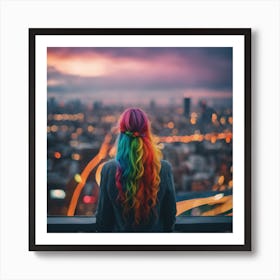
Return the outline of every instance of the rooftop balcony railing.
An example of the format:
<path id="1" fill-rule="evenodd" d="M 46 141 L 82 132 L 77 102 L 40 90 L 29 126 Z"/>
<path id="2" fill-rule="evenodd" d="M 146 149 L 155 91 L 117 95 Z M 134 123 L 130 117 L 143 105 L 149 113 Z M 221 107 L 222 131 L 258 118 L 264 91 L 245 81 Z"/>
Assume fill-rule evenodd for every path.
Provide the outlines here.
<path id="1" fill-rule="evenodd" d="M 182 216 L 176 217 L 175 232 L 198 233 L 214 232 L 219 233 L 232 232 L 232 216 L 188 216 L 190 217 Z M 63 216 L 48 216 L 47 221 L 47 228 L 48 232 L 53 233 L 61 233 L 96 232 L 96 218 L 87 216 L 75 216 L 71 217 Z"/>

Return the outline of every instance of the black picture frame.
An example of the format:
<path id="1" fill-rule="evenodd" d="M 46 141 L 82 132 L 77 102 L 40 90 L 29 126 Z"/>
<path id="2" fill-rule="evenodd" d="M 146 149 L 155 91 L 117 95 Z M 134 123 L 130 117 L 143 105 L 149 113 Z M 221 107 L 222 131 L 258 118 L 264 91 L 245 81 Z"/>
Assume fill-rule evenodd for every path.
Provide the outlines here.
<path id="1" fill-rule="evenodd" d="M 139 28 L 127 28 L 123 29 L 107 28 L 85 28 L 81 29 L 77 28 L 30 28 L 29 31 L 29 250 L 32 251 L 248 251 L 252 250 L 251 245 L 251 28 L 158 28 L 160 29 L 150 28 L 145 29 Z M 38 192 L 36 184 L 36 163 L 36 97 L 36 40 L 37 36 L 46 36 L 48 35 L 61 36 L 74 35 L 81 36 L 79 35 L 91 36 L 100 35 L 104 36 L 111 35 L 124 35 L 128 36 L 133 35 L 140 36 L 144 35 L 153 36 L 163 35 L 194 36 L 240 36 L 244 38 L 244 70 L 244 102 L 245 106 L 244 111 L 244 156 L 242 160 L 244 161 L 244 244 L 238 244 L 161 244 L 131 244 L 127 245 L 113 244 L 108 245 L 104 244 L 88 244 L 84 245 L 78 244 L 42 244 L 36 242 L 36 192 Z M 48 228 L 56 227 L 55 222 L 48 224 Z M 70 224 L 66 221 L 62 227 L 66 227 Z M 79 225 L 75 225 L 78 227 L 77 231 L 79 231 Z"/>

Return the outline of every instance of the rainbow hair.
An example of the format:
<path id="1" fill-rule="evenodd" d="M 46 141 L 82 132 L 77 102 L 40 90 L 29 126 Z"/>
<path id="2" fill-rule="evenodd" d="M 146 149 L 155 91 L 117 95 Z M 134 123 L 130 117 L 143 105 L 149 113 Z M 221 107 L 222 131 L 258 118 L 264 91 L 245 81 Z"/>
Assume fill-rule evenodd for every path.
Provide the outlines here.
<path id="1" fill-rule="evenodd" d="M 120 118 L 119 123 L 120 132 L 117 144 L 117 150 L 116 159 L 117 161 L 116 184 L 118 191 L 118 199 L 122 204 L 124 208 L 124 215 L 127 215 L 131 210 L 134 214 L 134 223 L 137 224 L 148 222 L 150 214 L 157 202 L 157 196 L 159 189 L 160 178 L 159 174 L 161 166 L 161 162 L 162 154 L 155 144 L 154 137 L 151 132 L 150 123 L 146 114 L 141 109 L 135 108 L 131 108 L 124 111 Z"/>

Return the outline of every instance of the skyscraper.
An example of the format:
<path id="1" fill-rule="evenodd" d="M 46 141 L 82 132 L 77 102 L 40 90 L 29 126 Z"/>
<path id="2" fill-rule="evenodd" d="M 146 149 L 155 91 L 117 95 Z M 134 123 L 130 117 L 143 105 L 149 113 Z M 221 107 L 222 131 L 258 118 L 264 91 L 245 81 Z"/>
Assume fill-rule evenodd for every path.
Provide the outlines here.
<path id="1" fill-rule="evenodd" d="M 189 98 L 184 98 L 184 116 L 188 119 L 189 119 L 190 111 L 191 99 Z"/>

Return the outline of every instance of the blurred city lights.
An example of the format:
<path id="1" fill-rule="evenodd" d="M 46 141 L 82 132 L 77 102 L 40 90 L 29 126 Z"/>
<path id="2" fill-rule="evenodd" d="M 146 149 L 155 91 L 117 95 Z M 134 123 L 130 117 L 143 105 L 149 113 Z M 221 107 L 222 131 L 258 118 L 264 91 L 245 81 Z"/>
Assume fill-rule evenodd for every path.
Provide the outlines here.
<path id="1" fill-rule="evenodd" d="M 54 156 L 56 159 L 60 159 L 61 157 L 61 153 L 60 152 L 56 152 L 55 151 Z"/>
<path id="2" fill-rule="evenodd" d="M 73 153 L 72 156 L 73 161 L 74 160 L 78 160 L 76 161 L 80 160 L 81 157 L 80 156 L 78 153 Z"/>
<path id="3" fill-rule="evenodd" d="M 58 126 L 56 125 L 52 125 L 50 128 L 51 132 L 57 132 L 58 128 Z"/>
<path id="4" fill-rule="evenodd" d="M 158 146 L 159 149 L 163 150 L 164 148 L 165 147 L 163 143 L 159 143 Z"/>
<path id="5" fill-rule="evenodd" d="M 62 159 L 54 162 L 50 161 L 50 169 L 55 168 L 59 165 L 61 169 L 64 168 L 67 158 L 72 171 L 64 176 L 71 176 L 72 180 L 68 179 L 77 186 L 71 186 L 74 190 L 71 200 L 69 205 L 65 206 L 68 216 L 73 216 L 74 214 L 94 212 L 95 208 L 90 210 L 78 205 L 78 201 L 81 196 L 81 192 L 88 179 L 92 180 L 92 177 L 88 177 L 92 172 L 95 177 L 96 184 L 100 184 L 101 171 L 105 160 L 115 157 L 116 153 L 115 139 L 119 131 L 116 124 L 118 116 L 112 113 L 107 116 L 105 112 L 102 116 L 91 115 L 86 112 L 83 114 L 52 114 L 48 115 L 48 120 L 54 120 L 48 124 L 47 129 L 48 133 L 55 132 L 60 132 L 55 135 L 47 134 L 51 141 L 56 136 L 59 144 L 51 152 L 55 159 Z M 215 151 L 221 147 L 230 151 L 231 145 L 232 137 L 232 133 L 230 125 L 232 122 L 232 117 L 228 117 L 231 111 L 227 113 L 224 111 L 208 115 L 208 120 L 201 123 L 200 114 L 193 112 L 189 115 L 181 107 L 174 110 L 175 115 L 161 115 L 158 111 L 159 117 L 154 120 L 156 134 L 155 138 L 159 148 L 171 162 L 176 159 L 172 157 L 173 151 L 179 155 L 179 161 L 186 159 L 186 165 L 189 160 L 185 154 L 196 155 L 194 148 L 197 144 L 194 142 L 205 142 L 199 145 L 209 151 Z M 208 212 L 200 209 L 206 209 L 203 205 L 212 205 L 226 202 L 229 197 L 220 193 L 220 194 L 209 196 L 207 199 L 197 198 L 184 204 L 188 209 L 203 206 L 192 211 L 187 215 L 198 213 L 208 215 L 215 212 Z M 223 171 L 215 174 L 216 181 L 201 187 L 201 191 L 221 191 L 231 189 L 233 184 L 231 178 Z M 83 205 L 97 203 L 97 197 L 90 195 L 86 192 L 87 195 L 82 196 Z M 63 190 L 59 191 L 54 190 L 50 193 L 52 198 L 62 199 L 67 195 Z M 189 188 L 184 181 L 184 186 L 178 185 L 183 192 L 188 189 L 191 192 L 195 189 L 192 182 Z M 88 156 L 84 152 L 86 149 L 95 156 L 87 164 Z M 173 169 L 179 169 L 175 172 L 187 173 L 180 164 Z M 61 140 L 68 141 L 69 149 L 62 147 Z M 207 141 L 213 144 L 220 141 L 217 145 L 208 145 Z M 180 145 L 185 143 L 195 143 L 192 145 Z M 106 131 L 110 131 L 110 133 L 104 137 Z M 100 147 L 99 151 L 96 155 L 96 148 Z M 199 155 L 201 158 L 209 155 Z M 114 137 L 112 144 L 111 142 L 112 136 Z M 222 213 L 217 210 L 215 213 Z M 70 162 L 69 159 L 75 160 Z M 232 166 L 230 170 L 232 174 Z"/>
<path id="6" fill-rule="evenodd" d="M 79 142 L 75 140 L 71 140 L 73 141 L 70 141 L 70 146 L 75 147 L 77 147 L 79 144 Z"/>
<path id="7" fill-rule="evenodd" d="M 219 200 L 224 197 L 224 194 L 222 193 L 220 193 L 214 196 L 215 201 L 216 200 Z"/>
<path id="8" fill-rule="evenodd" d="M 205 135 L 204 138 L 206 141 L 211 141 L 211 136 L 212 138 L 211 133 L 210 135 L 209 133 Z"/>
<path id="9" fill-rule="evenodd" d="M 105 123 L 115 123 L 117 121 L 116 117 L 112 115 L 110 115 L 102 117 L 101 121 Z"/>
<path id="10" fill-rule="evenodd" d="M 84 119 L 84 115 L 83 113 L 79 113 L 77 114 L 58 114 L 48 115 L 48 120 L 63 121 L 83 121 Z"/>
<path id="11" fill-rule="evenodd" d="M 229 142 L 232 138 L 232 133 L 230 132 L 220 133 L 218 134 L 214 133 L 210 134 L 210 133 L 204 135 L 199 132 L 200 131 L 195 131 L 195 134 L 191 135 L 182 135 L 178 136 L 176 135 L 172 136 L 168 136 L 158 137 L 159 141 L 160 142 L 164 142 L 168 143 L 179 142 L 185 143 L 194 142 L 200 142 L 204 140 L 211 141 L 211 143 L 215 144 L 217 140 L 228 139 L 229 139 Z"/>
<path id="12" fill-rule="evenodd" d="M 85 195 L 83 198 L 83 202 L 86 204 L 92 204 L 96 202 L 96 197 L 95 196 Z"/>
<path id="13" fill-rule="evenodd" d="M 162 137 L 156 137 L 159 143 L 159 148 L 164 148 L 164 143 L 180 142 L 184 143 L 201 141 L 206 140 L 210 140 L 213 144 L 218 140 L 226 139 L 227 138 L 232 139 L 232 133 L 227 131 L 227 132 L 216 133 L 200 134 L 200 130 L 196 130 L 194 135 L 176 136 L 177 135 Z M 88 168 L 87 174 L 94 168 L 95 164 L 93 162 L 95 162 L 95 158 L 101 160 L 111 153 L 111 157 L 115 152 L 115 145 L 109 150 L 107 145 L 111 139 L 111 135 L 107 135 L 105 138 L 103 143 L 105 146 L 101 147 L 98 155 L 93 159 L 91 164 L 89 162 L 88 166 L 81 172 L 84 173 Z M 82 178 L 84 177 L 79 174 L 75 174 L 74 178 L 78 185 L 75 191 L 75 196 L 73 196 L 70 206 L 68 210 L 68 216 L 73 215 L 75 208 L 75 204 L 77 203 L 78 195 L 82 188 L 85 182 Z M 101 171 L 103 164 L 98 166 L 96 173 L 96 180 L 97 184 L 100 184 L 100 177 Z M 223 185 L 224 181 L 224 176 L 220 176 L 218 180 L 219 187 L 217 186 L 220 190 L 224 190 L 226 185 Z M 71 141 L 73 146 L 74 142 L 75 141 Z M 76 140 L 75 144 L 78 145 L 78 143 Z M 106 151 L 104 150 L 106 145 Z M 79 157 L 73 156 L 77 158 Z"/>
<path id="14" fill-rule="evenodd" d="M 174 122 L 168 122 L 167 126 L 169 129 L 173 129 L 174 127 Z"/>
<path id="15" fill-rule="evenodd" d="M 70 204 L 67 211 L 67 216 L 73 216 L 77 205 L 80 194 L 88 177 L 90 173 L 98 164 L 101 160 L 105 158 L 108 152 L 110 145 L 109 145 L 112 138 L 112 135 L 109 133 L 105 135 L 104 140 L 100 148 L 98 153 L 86 166 L 81 173 L 81 175 L 77 174 L 76 174 L 74 178 L 75 180 L 78 184 L 75 188 L 74 192 L 71 199 Z"/>
<path id="16" fill-rule="evenodd" d="M 223 185 L 224 181 L 224 179 L 225 179 L 223 175 L 219 177 L 218 182 L 219 185 Z"/>
<path id="17" fill-rule="evenodd" d="M 89 125 L 87 129 L 89 133 L 92 133 L 94 130 L 94 126 L 90 125 Z"/>
<path id="18" fill-rule="evenodd" d="M 192 112 L 191 114 L 191 118 L 193 118 L 197 119 L 198 115 L 196 112 Z"/>
<path id="19" fill-rule="evenodd" d="M 74 178 L 77 183 L 78 183 L 82 182 L 82 178 L 80 174 L 75 174 Z"/>
<path id="20" fill-rule="evenodd" d="M 61 131 L 66 132 L 68 131 L 68 126 L 64 125 L 61 126 Z"/>
<path id="21" fill-rule="evenodd" d="M 81 128 L 77 128 L 76 133 L 79 135 L 81 135 L 83 131 L 83 129 Z"/>
<path id="22" fill-rule="evenodd" d="M 227 124 L 226 123 L 226 121 L 225 117 L 221 117 L 220 119 L 220 123 L 223 125 Z"/>
<path id="23" fill-rule="evenodd" d="M 202 135 L 198 134 L 194 134 L 192 137 L 192 140 L 195 141 L 202 141 L 204 137 Z"/>
<path id="24" fill-rule="evenodd" d="M 212 120 L 212 123 L 216 123 L 217 119 L 217 114 L 213 113 L 212 115 L 212 119 L 211 117 Z"/>
<path id="25" fill-rule="evenodd" d="M 225 140 L 226 140 L 226 143 L 230 143 L 231 139 L 231 137 L 227 136 Z"/>
<path id="26" fill-rule="evenodd" d="M 71 136 L 72 139 L 77 139 L 78 138 L 78 134 L 76 133 L 72 133 Z"/>
<path id="27" fill-rule="evenodd" d="M 190 123 L 193 125 L 197 124 L 196 123 L 196 118 L 192 117 L 191 116 Z"/>
<path id="28" fill-rule="evenodd" d="M 216 143 L 217 138 L 214 136 L 212 136 L 211 139 L 211 143 L 214 144 Z"/>
<path id="29" fill-rule="evenodd" d="M 50 198 L 53 199 L 64 199 L 66 196 L 66 194 L 64 190 L 60 189 L 53 189 L 51 190 L 50 191 Z"/>

